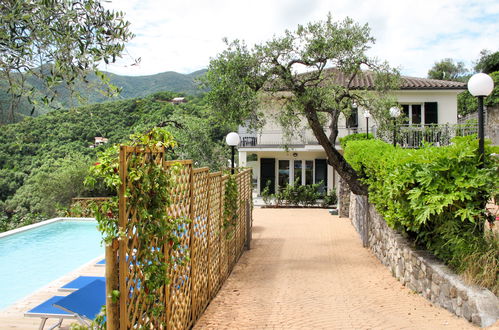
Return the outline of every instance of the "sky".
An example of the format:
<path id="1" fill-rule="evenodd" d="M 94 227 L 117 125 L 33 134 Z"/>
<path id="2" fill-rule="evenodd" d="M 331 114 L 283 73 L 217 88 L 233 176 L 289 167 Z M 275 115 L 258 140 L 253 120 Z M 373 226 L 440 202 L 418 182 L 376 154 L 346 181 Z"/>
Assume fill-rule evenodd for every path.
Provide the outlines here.
<path id="1" fill-rule="evenodd" d="M 298 25 L 323 20 L 331 13 L 335 21 L 349 17 L 361 24 L 367 23 L 376 42 L 369 51 L 369 55 L 388 62 L 405 76 L 424 77 L 435 62 L 448 58 L 463 62 L 471 70 L 482 49 L 499 51 L 499 0 L 295 0 L 114 0 L 104 4 L 107 8 L 125 12 L 126 19 L 131 22 L 131 30 L 136 36 L 127 44 L 124 56 L 115 64 L 104 66 L 104 70 L 123 75 L 149 75 L 167 71 L 190 73 L 207 67 L 210 60 L 225 49 L 223 38 L 244 40 L 249 45 L 263 43 L 274 36 L 280 36 L 287 30 L 294 30 Z M 132 65 L 137 58 L 141 59 L 139 65 Z"/>

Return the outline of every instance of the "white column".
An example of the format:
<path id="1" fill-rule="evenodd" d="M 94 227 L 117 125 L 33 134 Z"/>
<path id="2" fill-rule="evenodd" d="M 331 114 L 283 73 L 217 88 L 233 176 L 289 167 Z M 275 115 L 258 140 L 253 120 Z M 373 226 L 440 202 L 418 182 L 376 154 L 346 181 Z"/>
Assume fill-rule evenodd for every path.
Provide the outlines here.
<path id="1" fill-rule="evenodd" d="M 238 151 L 238 167 L 246 167 L 247 165 L 247 152 L 245 151 Z"/>

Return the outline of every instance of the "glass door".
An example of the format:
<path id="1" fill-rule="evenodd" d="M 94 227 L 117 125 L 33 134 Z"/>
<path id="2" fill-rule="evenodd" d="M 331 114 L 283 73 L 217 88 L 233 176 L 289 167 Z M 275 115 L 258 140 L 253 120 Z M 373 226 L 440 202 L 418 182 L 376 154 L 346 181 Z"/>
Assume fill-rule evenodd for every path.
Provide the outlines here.
<path id="1" fill-rule="evenodd" d="M 294 172 L 293 176 L 294 176 L 293 180 L 293 184 L 300 185 L 302 185 L 302 160 L 294 160 Z"/>
<path id="2" fill-rule="evenodd" d="M 312 160 L 306 160 L 305 163 L 305 183 L 306 185 L 310 185 L 314 183 L 314 173 L 313 175 L 314 161 Z"/>
<path id="3" fill-rule="evenodd" d="M 288 160 L 279 160 L 278 163 L 278 183 L 280 188 L 284 188 L 288 183 L 289 185 L 290 175 L 290 161 Z"/>

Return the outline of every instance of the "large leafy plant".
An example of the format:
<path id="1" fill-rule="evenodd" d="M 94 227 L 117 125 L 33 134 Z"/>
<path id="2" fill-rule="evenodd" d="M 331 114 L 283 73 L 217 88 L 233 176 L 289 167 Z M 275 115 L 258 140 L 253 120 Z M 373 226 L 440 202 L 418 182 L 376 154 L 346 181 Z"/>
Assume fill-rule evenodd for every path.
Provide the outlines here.
<path id="1" fill-rule="evenodd" d="M 369 187 L 369 199 L 386 220 L 388 225 L 403 232 L 431 251 L 437 256 L 451 265 L 458 268 L 463 257 L 479 239 L 483 239 L 483 231 L 487 216 L 485 206 L 486 201 L 498 191 L 499 176 L 497 159 L 490 157 L 490 146 L 486 147 L 485 167 L 478 168 L 477 141 L 472 137 L 454 138 L 452 145 L 445 147 L 433 147 L 429 146 L 416 150 L 408 150 L 394 147 L 379 140 L 361 141 L 350 141 L 345 150 L 345 156 L 355 170 L 359 172 L 363 180 Z"/>

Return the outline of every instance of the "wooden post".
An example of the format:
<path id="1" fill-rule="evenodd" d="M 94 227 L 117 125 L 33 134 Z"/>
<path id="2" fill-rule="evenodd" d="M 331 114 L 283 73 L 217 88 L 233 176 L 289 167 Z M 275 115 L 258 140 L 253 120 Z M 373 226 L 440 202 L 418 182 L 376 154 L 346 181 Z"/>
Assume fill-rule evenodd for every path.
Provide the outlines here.
<path id="1" fill-rule="evenodd" d="M 251 210 L 250 199 L 246 200 L 246 246 L 245 244 L 246 250 L 250 250 L 251 246 L 252 233 L 251 222 Z"/>
<path id="2" fill-rule="evenodd" d="M 128 292 L 127 293 L 126 279 L 128 275 L 128 267 L 126 255 L 126 250 L 127 246 L 126 237 L 122 237 L 119 241 L 119 283 L 120 299 L 119 301 L 120 329 L 128 329 L 129 316 L 127 312 Z M 128 221 L 126 213 L 126 196 L 125 198 L 127 179 L 127 149 L 124 145 L 120 147 L 119 171 L 121 182 L 119 193 L 119 226 L 120 230 L 124 230 Z"/>
<path id="3" fill-rule="evenodd" d="M 118 300 L 113 298 L 113 291 L 118 289 L 118 268 L 116 267 L 117 261 L 116 254 L 117 246 L 117 242 L 115 239 L 112 244 L 106 246 L 105 250 L 105 254 L 106 266 L 105 265 L 106 281 L 106 326 L 108 330 L 115 330 L 119 329 L 119 309 Z"/>

